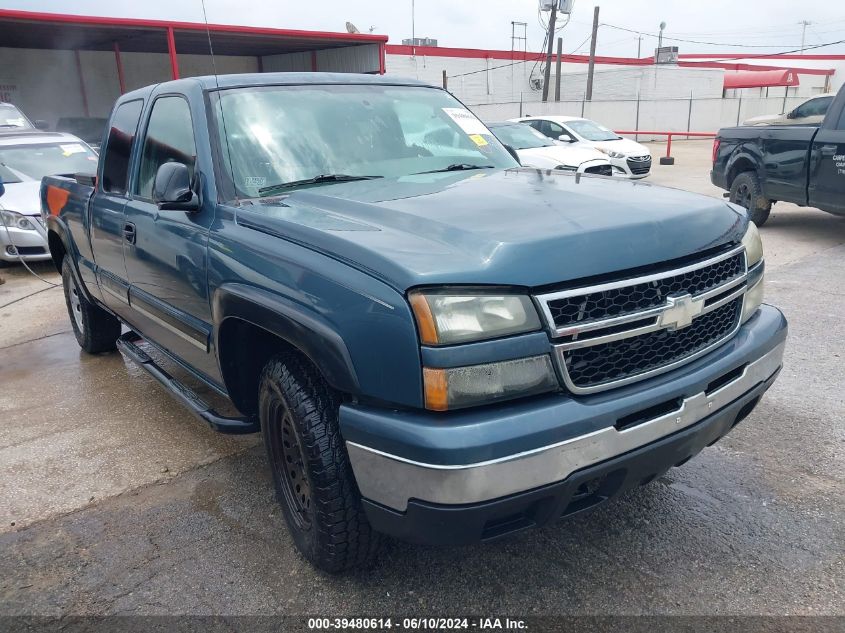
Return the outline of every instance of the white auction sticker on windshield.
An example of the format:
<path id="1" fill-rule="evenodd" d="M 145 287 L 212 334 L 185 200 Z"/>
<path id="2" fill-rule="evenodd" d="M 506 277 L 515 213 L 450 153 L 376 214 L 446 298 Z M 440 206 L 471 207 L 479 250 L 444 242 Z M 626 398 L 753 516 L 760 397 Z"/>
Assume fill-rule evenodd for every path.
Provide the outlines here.
<path id="1" fill-rule="evenodd" d="M 477 117 L 467 110 L 462 108 L 442 108 L 445 113 L 456 122 L 461 129 L 468 135 L 485 134 L 490 133 L 481 121 Z"/>
<path id="2" fill-rule="evenodd" d="M 85 148 L 80 144 L 63 144 L 59 146 L 62 149 L 63 155 L 68 156 L 72 154 L 79 153 L 85 153 Z"/>

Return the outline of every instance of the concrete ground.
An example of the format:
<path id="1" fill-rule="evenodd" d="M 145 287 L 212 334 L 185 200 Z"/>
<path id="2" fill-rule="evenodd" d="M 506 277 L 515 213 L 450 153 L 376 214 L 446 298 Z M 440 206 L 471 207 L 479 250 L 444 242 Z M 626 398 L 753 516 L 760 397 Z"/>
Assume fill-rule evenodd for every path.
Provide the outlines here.
<path id="1" fill-rule="evenodd" d="M 780 203 L 762 232 L 767 256 L 767 300 L 784 309 L 792 331 L 782 376 L 754 413 L 721 442 L 658 481 L 596 511 L 496 543 L 464 548 L 429 548 L 390 542 L 380 561 L 370 570 L 332 577 L 314 571 L 296 554 L 274 498 L 259 438 L 219 436 L 194 419 L 138 368 L 117 353 L 93 357 L 81 353 L 70 331 L 62 295 L 16 266 L 0 273 L 0 396 L 0 615 L 175 614 L 450 615 L 456 613 L 531 615 L 581 614 L 845 614 L 845 439 L 842 344 L 845 339 L 845 219 Z M 648 181 L 721 197 L 708 180 L 710 141 L 675 142 L 676 166 L 656 168 Z M 36 270 L 55 284 L 60 278 L 45 265 Z"/>

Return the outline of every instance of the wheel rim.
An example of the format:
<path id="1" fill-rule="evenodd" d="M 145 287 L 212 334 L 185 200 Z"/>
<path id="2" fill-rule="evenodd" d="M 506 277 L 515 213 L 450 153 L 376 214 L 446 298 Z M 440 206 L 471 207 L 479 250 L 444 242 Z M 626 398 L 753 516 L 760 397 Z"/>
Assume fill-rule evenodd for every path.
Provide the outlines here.
<path id="1" fill-rule="evenodd" d="M 80 295 L 75 280 L 71 280 L 69 296 L 71 311 L 74 320 L 78 329 L 82 332 L 83 328 L 82 304 Z"/>
<path id="2" fill-rule="evenodd" d="M 286 502 L 296 527 L 302 530 L 308 530 L 311 526 L 311 517 L 312 493 L 309 479 L 306 472 L 305 459 L 300 440 L 295 428 L 293 418 L 285 403 L 276 400 L 269 411 L 272 431 L 271 440 L 274 457 L 274 467 Z"/>
<path id="3" fill-rule="evenodd" d="M 751 206 L 751 189 L 747 184 L 743 183 L 738 186 L 737 190 L 735 203 L 739 204 L 749 210 Z"/>

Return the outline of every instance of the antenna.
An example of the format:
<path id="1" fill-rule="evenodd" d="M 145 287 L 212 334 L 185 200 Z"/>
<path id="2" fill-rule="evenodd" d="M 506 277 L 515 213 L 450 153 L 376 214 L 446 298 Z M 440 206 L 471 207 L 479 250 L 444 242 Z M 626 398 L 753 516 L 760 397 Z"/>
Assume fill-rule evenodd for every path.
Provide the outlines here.
<path id="1" fill-rule="evenodd" d="M 348 21 L 345 24 L 346 29 L 348 33 L 352 34 L 356 34 L 360 33 L 360 30 L 352 23 Z"/>
<path id="2" fill-rule="evenodd" d="M 217 90 L 217 101 L 220 111 L 221 122 L 223 129 L 223 134 L 226 145 L 226 150 L 229 162 L 230 175 L 236 200 L 238 195 L 237 187 L 234 180 L 233 164 L 226 125 L 218 76 L 209 25 L 205 4 L 205 0 L 200 0 L 205 24 L 215 83 Z"/>

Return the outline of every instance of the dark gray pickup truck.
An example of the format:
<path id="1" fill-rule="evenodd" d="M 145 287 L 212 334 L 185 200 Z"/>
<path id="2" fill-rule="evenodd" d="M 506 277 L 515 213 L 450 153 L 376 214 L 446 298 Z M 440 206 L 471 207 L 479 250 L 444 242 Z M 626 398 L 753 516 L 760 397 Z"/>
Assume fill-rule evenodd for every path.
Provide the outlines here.
<path id="1" fill-rule="evenodd" d="M 43 179 L 41 194 L 52 256 L 63 277 L 72 327 L 83 350 L 99 353 L 118 349 L 148 371 L 197 416 L 221 432 L 262 432 L 279 502 L 296 545 L 314 565 L 333 571 L 364 563 L 376 552 L 380 533 L 428 543 L 467 543 L 493 539 L 590 508 L 628 489 L 648 483 L 720 439 L 753 410 L 780 370 L 788 326 L 778 309 L 762 304 L 764 262 L 760 237 L 742 209 L 724 201 L 629 181 L 522 168 L 483 123 L 446 91 L 414 81 L 382 77 L 322 74 L 258 74 L 184 79 L 130 92 L 119 99 L 112 113 L 97 173 Z M 220 415 L 155 360 L 163 354 L 228 399 L 240 414 Z"/>
<path id="2" fill-rule="evenodd" d="M 772 204 L 778 201 L 792 202 L 801 206 L 809 206 L 838 215 L 845 215 L 845 86 L 839 91 L 820 126 L 746 126 L 721 129 L 714 142 L 711 181 L 718 187 L 728 190 L 731 201 L 744 207 L 749 211 L 750 219 L 760 226 L 768 219 Z"/>

